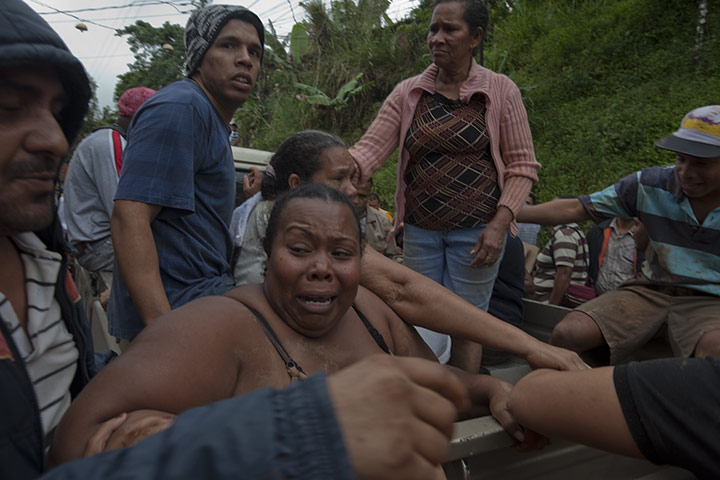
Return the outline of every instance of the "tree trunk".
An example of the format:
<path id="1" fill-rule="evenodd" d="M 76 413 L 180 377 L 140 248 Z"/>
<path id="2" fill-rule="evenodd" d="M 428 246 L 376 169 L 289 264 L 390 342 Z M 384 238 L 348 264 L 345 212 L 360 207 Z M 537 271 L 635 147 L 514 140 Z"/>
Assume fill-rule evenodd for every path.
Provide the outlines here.
<path id="1" fill-rule="evenodd" d="M 707 4 L 707 0 L 699 0 L 698 5 L 698 19 L 696 29 L 696 41 L 695 45 L 696 53 L 696 60 L 699 60 L 702 54 L 703 48 L 703 44 L 704 36 L 706 25 L 708 8 Z"/>

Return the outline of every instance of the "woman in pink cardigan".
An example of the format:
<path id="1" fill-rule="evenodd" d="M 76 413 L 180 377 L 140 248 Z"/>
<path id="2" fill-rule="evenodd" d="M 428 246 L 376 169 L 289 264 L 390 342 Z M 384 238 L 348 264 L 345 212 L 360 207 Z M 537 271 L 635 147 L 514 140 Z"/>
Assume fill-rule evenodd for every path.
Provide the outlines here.
<path id="1" fill-rule="evenodd" d="M 423 73 L 399 83 L 386 100 L 367 132 L 350 150 L 364 179 L 369 177 L 382 165 L 396 148 L 400 147 L 396 191 L 396 224 L 405 223 L 404 252 L 405 265 L 431 278 L 483 310 L 487 309 L 508 231 L 515 235 L 517 228 L 514 219 L 537 178 L 538 163 L 535 158 L 529 125 L 519 89 L 509 78 L 486 69 L 475 62 L 474 53 L 481 44 L 488 20 L 488 12 L 482 0 L 436 0 L 427 39 L 433 62 Z M 455 338 L 451 350 L 449 337 L 420 329 L 423 336 L 440 360 L 476 373 L 480 365 L 481 345 Z"/>

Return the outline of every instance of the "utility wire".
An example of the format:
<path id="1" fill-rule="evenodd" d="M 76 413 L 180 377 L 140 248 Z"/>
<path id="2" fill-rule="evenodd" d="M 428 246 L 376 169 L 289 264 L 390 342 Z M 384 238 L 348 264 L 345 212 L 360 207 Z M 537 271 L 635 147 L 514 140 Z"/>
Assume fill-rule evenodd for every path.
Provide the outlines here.
<path id="1" fill-rule="evenodd" d="M 133 6 L 146 6 L 163 5 L 163 4 L 171 6 L 179 12 L 174 2 L 170 2 L 161 0 L 153 0 L 145 3 L 135 2 L 124 5 L 114 5 L 102 7 L 92 7 L 70 10 L 58 10 L 46 12 L 36 12 L 41 15 L 51 15 L 88 12 L 130 8 Z M 185 6 L 192 5 L 189 1 L 176 3 L 180 6 Z M 40 3 L 39 1 L 34 3 Z M 47 8 L 53 8 L 52 6 Z"/>
<path id="2" fill-rule="evenodd" d="M 53 10 L 57 12 L 74 18 L 79 21 L 84 22 L 90 23 L 97 26 L 111 30 L 116 30 L 115 28 L 111 27 L 95 22 L 91 20 L 83 19 L 72 14 L 57 9 L 38 0 L 29 0 L 34 3 Z"/>
<path id="3" fill-rule="evenodd" d="M 117 17 L 97 18 L 93 20 L 97 21 L 106 21 L 129 20 L 140 19 L 162 17 L 181 16 L 186 15 L 191 12 L 189 11 L 185 12 L 156 14 L 148 15 L 141 15 L 139 14 L 135 16 Z M 52 24 L 67 23 L 71 23 L 77 20 L 52 20 Z"/>

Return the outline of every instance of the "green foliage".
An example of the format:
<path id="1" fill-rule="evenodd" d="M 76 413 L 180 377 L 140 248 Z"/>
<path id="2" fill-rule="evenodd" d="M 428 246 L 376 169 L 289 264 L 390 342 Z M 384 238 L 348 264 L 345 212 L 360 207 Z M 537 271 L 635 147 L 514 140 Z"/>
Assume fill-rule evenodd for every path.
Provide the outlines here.
<path id="1" fill-rule="evenodd" d="M 646 166 L 673 163 L 673 155 L 654 147 L 655 140 L 676 130 L 684 113 L 695 107 L 720 102 L 719 89 L 707 87 L 720 82 L 720 42 L 716 32 L 720 31 L 720 13 L 717 9 L 708 16 L 706 43 L 703 55 L 698 59 L 695 53 L 695 30 L 697 19 L 697 2 L 665 0 L 594 0 L 558 1 L 517 0 L 512 2 L 512 13 L 502 12 L 493 32 L 492 43 L 486 57 L 491 68 L 498 65 L 521 86 L 534 86 L 524 92 L 538 160 L 543 164 L 536 190 L 540 200 L 546 201 L 561 193 L 574 194 L 590 193 L 613 183 L 623 176 Z"/>
<path id="2" fill-rule="evenodd" d="M 331 107 L 337 110 L 347 106 L 349 98 L 362 90 L 367 84 L 358 86 L 359 81 L 364 73 L 359 73 L 351 80 L 342 86 L 335 97 L 331 98 L 320 90 L 312 86 L 296 82 L 295 86 L 302 94 L 298 96 L 300 100 L 313 105 L 317 105 L 323 107 Z"/>
<path id="3" fill-rule="evenodd" d="M 128 65 L 129 71 L 120 76 L 113 95 L 117 99 L 125 90 L 138 86 L 143 86 L 157 90 L 177 80 L 184 78 L 184 63 L 186 54 L 184 44 L 184 28 L 178 25 L 165 22 L 162 26 L 157 28 L 144 21 L 139 20 L 134 24 L 117 31 L 116 36 L 127 36 L 128 45 L 136 60 Z"/>
<path id="4" fill-rule="evenodd" d="M 290 39 L 290 48 L 293 60 L 295 62 L 299 64 L 302 58 L 307 52 L 309 45 L 309 38 L 305 27 L 301 22 L 293 26 Z"/>
<path id="5" fill-rule="evenodd" d="M 373 176 L 373 191 L 379 195 L 382 208 L 391 212 L 395 212 L 395 200 L 394 198 L 396 186 L 397 156 L 397 152 L 391 156 Z"/>

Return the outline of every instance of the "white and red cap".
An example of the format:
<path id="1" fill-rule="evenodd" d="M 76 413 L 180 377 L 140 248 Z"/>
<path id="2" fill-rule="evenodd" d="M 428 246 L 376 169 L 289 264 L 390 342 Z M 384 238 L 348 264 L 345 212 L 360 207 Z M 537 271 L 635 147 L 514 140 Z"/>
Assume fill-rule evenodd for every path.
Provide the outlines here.
<path id="1" fill-rule="evenodd" d="M 676 132 L 657 141 L 655 145 L 660 148 L 700 158 L 720 158 L 720 105 L 699 107 L 688 113 L 683 119 L 680 127 Z"/>

